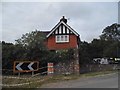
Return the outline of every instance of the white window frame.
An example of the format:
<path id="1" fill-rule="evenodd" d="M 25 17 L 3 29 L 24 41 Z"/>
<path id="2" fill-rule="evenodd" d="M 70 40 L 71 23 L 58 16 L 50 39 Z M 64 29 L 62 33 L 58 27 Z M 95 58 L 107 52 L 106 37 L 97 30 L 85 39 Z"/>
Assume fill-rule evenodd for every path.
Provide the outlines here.
<path id="1" fill-rule="evenodd" d="M 60 43 L 69 42 L 69 35 L 56 35 L 56 43 Z M 63 37 L 63 38 L 62 39 L 62 37 Z M 66 39 L 66 37 L 67 37 L 67 38 Z M 58 40 L 58 38 L 59 38 L 59 39 Z"/>

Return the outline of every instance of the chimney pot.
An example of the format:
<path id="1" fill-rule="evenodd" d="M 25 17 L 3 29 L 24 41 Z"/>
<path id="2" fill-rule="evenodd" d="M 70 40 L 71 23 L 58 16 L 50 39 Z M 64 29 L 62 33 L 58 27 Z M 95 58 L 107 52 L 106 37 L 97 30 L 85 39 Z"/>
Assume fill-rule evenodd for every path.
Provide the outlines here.
<path id="1" fill-rule="evenodd" d="M 67 18 L 66 20 L 64 15 L 60 20 L 60 21 L 64 21 L 62 22 L 67 23 Z"/>

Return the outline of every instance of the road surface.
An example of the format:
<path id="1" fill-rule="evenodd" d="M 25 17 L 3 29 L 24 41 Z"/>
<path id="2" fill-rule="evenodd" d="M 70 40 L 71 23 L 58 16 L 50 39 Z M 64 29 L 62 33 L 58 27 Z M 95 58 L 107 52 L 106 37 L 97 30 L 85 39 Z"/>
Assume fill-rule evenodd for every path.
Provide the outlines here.
<path id="1" fill-rule="evenodd" d="M 109 74 L 105 75 L 92 77 L 86 78 L 82 78 L 75 80 L 60 82 L 47 84 L 42 86 L 41 88 L 118 88 L 118 74 L 116 73 L 112 73 L 114 74 Z"/>

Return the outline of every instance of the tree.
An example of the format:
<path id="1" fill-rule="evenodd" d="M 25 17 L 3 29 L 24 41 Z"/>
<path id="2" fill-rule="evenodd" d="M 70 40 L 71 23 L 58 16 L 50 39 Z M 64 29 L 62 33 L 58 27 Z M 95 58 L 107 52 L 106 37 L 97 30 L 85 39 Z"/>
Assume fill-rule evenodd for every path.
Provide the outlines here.
<path id="1" fill-rule="evenodd" d="M 120 57 L 120 24 L 115 24 L 117 23 L 113 24 L 110 26 L 108 26 L 105 28 L 100 36 L 100 39 L 92 39 L 94 40 L 90 43 L 85 42 L 81 42 L 80 47 L 80 64 L 88 64 L 92 63 L 93 58 L 98 58 L 109 57 L 107 58 L 116 57 Z"/>
<path id="2" fill-rule="evenodd" d="M 79 54 L 80 62 L 81 65 L 88 64 L 92 63 L 91 50 L 92 50 L 89 43 L 84 41 L 85 42 L 81 42 L 79 48 L 80 46 L 79 52 L 80 56 Z"/>
<path id="3" fill-rule="evenodd" d="M 26 60 L 27 59 L 26 55 L 27 57 L 27 53 L 25 47 L 24 47 L 21 45 L 20 44 L 16 44 L 15 46 L 14 44 L 14 53 L 13 51 L 14 55 L 14 60 Z"/>
<path id="4" fill-rule="evenodd" d="M 47 54 L 47 50 L 46 46 L 44 42 L 46 37 L 45 37 L 44 33 L 43 33 L 39 31 L 32 31 L 31 33 L 27 33 L 23 35 L 22 36 L 20 39 L 16 40 L 16 44 L 18 47 L 19 49 L 20 47 L 24 48 L 24 53 L 20 53 L 23 54 L 24 58 L 27 60 L 37 60 L 41 61 L 44 55 L 45 56 Z"/>
<path id="5" fill-rule="evenodd" d="M 93 39 L 93 40 L 90 44 L 92 50 L 91 55 L 92 58 L 99 58 L 103 56 L 103 46 L 104 48 L 103 43 L 101 40 L 97 39 Z"/>
<path id="6" fill-rule="evenodd" d="M 103 56 L 106 57 L 114 57 L 112 58 L 116 57 L 119 57 L 120 59 L 120 42 L 116 41 L 117 42 L 113 41 L 115 42 L 106 41 L 107 45 L 106 43 L 106 46 L 103 51 Z"/>
<path id="7" fill-rule="evenodd" d="M 102 33 L 104 34 L 100 35 L 100 40 L 104 41 L 106 44 L 104 46 L 107 48 L 104 48 L 103 52 L 103 56 L 108 57 L 120 57 L 119 52 L 120 54 L 119 50 L 120 52 L 120 44 L 119 46 L 120 42 L 120 24 L 115 23 L 110 26 L 107 26 L 103 31 Z"/>
<path id="8" fill-rule="evenodd" d="M 120 24 L 115 23 L 110 26 L 107 26 L 103 31 L 102 33 L 104 34 L 100 35 L 100 39 L 102 40 L 106 40 L 106 41 L 110 40 L 114 40 L 117 41 L 115 40 L 120 41 Z"/>
<path id="9" fill-rule="evenodd" d="M 2 69 L 5 70 L 3 69 L 7 69 L 11 70 L 11 74 L 12 72 L 14 59 L 15 58 L 14 51 L 14 47 L 15 49 L 14 44 L 10 43 L 6 43 L 5 41 L 2 41 Z M 3 71 L 3 73 L 8 73 L 8 71 L 6 72 L 7 71 Z"/>

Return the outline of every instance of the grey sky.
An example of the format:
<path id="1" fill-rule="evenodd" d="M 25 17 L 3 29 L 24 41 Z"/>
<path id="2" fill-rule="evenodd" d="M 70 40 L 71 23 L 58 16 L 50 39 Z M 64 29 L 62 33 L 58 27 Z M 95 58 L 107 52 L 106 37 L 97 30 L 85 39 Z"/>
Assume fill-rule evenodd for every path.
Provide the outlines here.
<path id="1" fill-rule="evenodd" d="M 36 29 L 46 31 L 50 30 L 58 23 L 60 18 L 64 15 L 66 18 L 70 18 L 68 21 L 68 23 L 73 29 L 77 31 L 80 35 L 81 40 L 84 41 L 84 40 L 89 42 L 92 41 L 93 38 L 98 38 L 102 31 L 105 27 L 114 23 L 118 22 L 118 3 L 116 2 L 92 2 L 84 2 L 86 3 L 80 2 L 64 2 L 60 3 L 46 2 L 3 2 L 2 5 L 2 40 L 9 42 L 13 42 L 24 34 L 28 32 L 30 32 Z"/>

